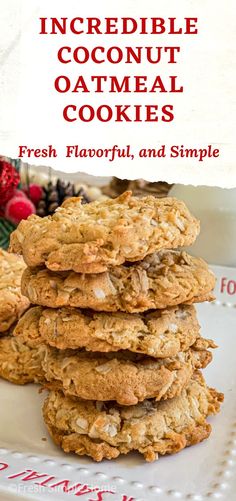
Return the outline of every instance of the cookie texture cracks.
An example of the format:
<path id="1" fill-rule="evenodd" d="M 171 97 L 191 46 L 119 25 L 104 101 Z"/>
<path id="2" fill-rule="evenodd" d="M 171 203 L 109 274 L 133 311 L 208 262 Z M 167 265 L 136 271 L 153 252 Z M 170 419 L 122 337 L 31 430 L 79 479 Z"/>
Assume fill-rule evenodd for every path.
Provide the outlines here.
<path id="1" fill-rule="evenodd" d="M 147 461 L 154 461 L 160 455 L 175 453 L 186 447 L 200 442 L 208 437 L 211 431 L 211 427 L 206 421 L 207 416 L 218 413 L 224 396 L 215 390 L 207 387 L 200 373 L 196 373 L 187 388 L 183 390 L 181 395 L 170 400 L 161 402 L 145 401 L 135 406 L 125 407 L 112 403 L 76 401 L 66 397 L 60 392 L 51 391 L 44 405 L 43 410 L 44 420 L 53 439 L 65 452 L 74 452 L 79 455 L 87 455 L 98 461 L 117 458 L 121 454 L 126 454 L 133 450 L 140 452 Z"/>
<path id="2" fill-rule="evenodd" d="M 21 256 L 14 255 L 0 249 L 0 334 L 6 332 L 18 319 L 21 315 L 29 306 L 29 300 L 21 294 L 21 280 L 22 274 L 26 266 Z"/>
<path id="3" fill-rule="evenodd" d="M 170 250 L 172 251 L 163 250 L 146 257 L 144 260 L 131 265 L 125 264 L 112 268 L 105 272 L 97 274 L 81 274 L 73 272 L 53 272 L 46 269 L 26 269 L 22 278 L 22 292 L 29 298 L 32 303 L 55 308 L 65 306 L 88 308 L 99 311 L 107 311 L 142 312 L 149 309 L 160 309 L 185 303 L 191 303 L 214 299 L 212 292 L 215 285 L 215 278 L 208 266 L 202 259 L 193 257 L 185 252 Z"/>
<path id="4" fill-rule="evenodd" d="M 100 273 L 106 271 L 109 267 L 119 265 L 127 261 L 131 262 L 144 259 L 148 255 L 165 247 L 170 249 L 193 244 L 199 232 L 199 223 L 190 213 L 184 203 L 176 199 L 170 198 L 159 199 L 150 196 L 140 199 L 133 197 L 131 192 L 125 192 L 119 198 L 102 201 L 96 201 L 89 204 L 82 204 L 80 199 L 73 199 L 63 207 L 59 208 L 54 215 L 43 218 L 34 215 L 21 222 L 13 234 L 11 241 L 11 250 L 23 254 L 24 259 L 28 266 L 33 267 L 44 265 L 51 270 L 58 271 L 72 270 L 82 273 Z"/>

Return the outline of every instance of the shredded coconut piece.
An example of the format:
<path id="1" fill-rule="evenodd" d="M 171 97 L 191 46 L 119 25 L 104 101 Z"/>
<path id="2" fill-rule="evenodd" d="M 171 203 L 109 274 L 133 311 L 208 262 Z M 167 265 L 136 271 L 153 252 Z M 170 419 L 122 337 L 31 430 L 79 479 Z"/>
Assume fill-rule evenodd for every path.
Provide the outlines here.
<path id="1" fill-rule="evenodd" d="M 94 293 L 97 299 L 105 299 L 106 295 L 104 291 L 103 290 L 99 288 L 95 288 L 94 291 Z"/>
<path id="2" fill-rule="evenodd" d="M 113 424 L 106 424 L 103 429 L 103 431 L 112 437 L 116 436 L 117 434 L 117 427 Z"/>
<path id="3" fill-rule="evenodd" d="M 158 226 L 158 224 L 156 220 L 152 219 L 151 220 L 150 222 L 152 226 Z"/>
<path id="4" fill-rule="evenodd" d="M 170 325 L 169 323 L 169 328 L 170 332 L 176 333 L 178 331 L 178 327 L 175 323 L 171 323 Z"/>
<path id="5" fill-rule="evenodd" d="M 176 311 L 176 316 L 177 318 L 186 319 L 188 315 L 186 311 L 179 309 L 181 310 Z"/>
<path id="6" fill-rule="evenodd" d="M 57 289 L 57 285 L 55 281 L 53 280 L 49 280 L 50 287 L 53 289 Z"/>
<path id="7" fill-rule="evenodd" d="M 111 370 L 111 366 L 107 364 L 103 364 L 101 365 L 96 367 L 95 370 L 100 373 L 107 373 Z"/>
<path id="8" fill-rule="evenodd" d="M 175 220 L 176 224 L 181 231 L 184 231 L 185 230 L 185 226 L 181 218 L 180 218 L 176 216 Z"/>
<path id="9" fill-rule="evenodd" d="M 86 419 L 82 418 L 77 418 L 76 423 L 77 426 L 83 430 L 87 430 L 88 428 L 88 421 Z"/>

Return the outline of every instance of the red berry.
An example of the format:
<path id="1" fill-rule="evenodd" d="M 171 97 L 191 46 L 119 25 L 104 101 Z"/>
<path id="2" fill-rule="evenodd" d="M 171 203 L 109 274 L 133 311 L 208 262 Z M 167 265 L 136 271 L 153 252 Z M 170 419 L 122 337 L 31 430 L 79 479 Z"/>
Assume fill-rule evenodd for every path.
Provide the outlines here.
<path id="1" fill-rule="evenodd" d="M 34 204 L 36 206 L 41 199 L 43 195 L 43 190 L 41 186 L 37 184 L 33 184 L 33 183 L 29 185 L 29 189 L 24 190 L 26 194 L 29 198 Z"/>
<path id="2" fill-rule="evenodd" d="M 27 198 L 27 196 L 24 191 L 17 189 L 15 191 L 14 189 L 13 196 L 14 197 L 20 197 Z"/>
<path id="3" fill-rule="evenodd" d="M 20 177 L 19 174 L 12 165 L 8 162 L 5 162 L 0 156 L 0 206 L 4 206 L 8 200 L 10 200 L 13 195 L 13 193 L 20 181 Z"/>
<path id="4" fill-rule="evenodd" d="M 36 210 L 34 204 L 28 199 L 21 196 L 16 196 L 7 202 L 5 209 L 5 217 L 14 224 L 16 225 L 23 219 L 27 219 L 31 214 L 35 214 Z"/>

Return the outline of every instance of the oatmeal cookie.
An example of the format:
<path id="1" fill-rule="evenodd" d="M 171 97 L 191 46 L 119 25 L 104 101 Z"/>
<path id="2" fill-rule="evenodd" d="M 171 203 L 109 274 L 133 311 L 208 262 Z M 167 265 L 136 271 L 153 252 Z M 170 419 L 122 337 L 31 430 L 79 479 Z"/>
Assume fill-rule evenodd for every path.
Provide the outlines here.
<path id="1" fill-rule="evenodd" d="M 22 278 L 22 292 L 29 298 L 32 303 L 55 308 L 66 306 L 89 308 L 99 311 L 107 311 L 142 312 L 149 309 L 161 309 L 183 303 L 192 303 L 214 299 L 212 292 L 215 285 L 215 277 L 207 265 L 202 259 L 191 256 L 185 252 L 179 251 L 165 251 L 157 252 L 138 263 L 121 265 L 99 274 L 80 274 L 73 272 L 53 272 L 46 269 L 26 269 Z"/>
<path id="2" fill-rule="evenodd" d="M 26 267 L 21 256 L 14 255 L 0 249 L 0 334 L 9 330 L 11 326 L 15 323 L 20 316 L 29 306 L 29 300 L 21 294 L 21 278 L 23 271 Z"/>
<path id="3" fill-rule="evenodd" d="M 34 347 L 22 341 L 21 337 L 17 338 L 10 336 L 4 336 L 0 338 L 0 377 L 13 383 L 21 385 L 32 382 L 39 383 L 44 381 L 44 374 L 42 368 L 42 360 L 45 355 L 46 346 L 40 345 Z"/>
<path id="4" fill-rule="evenodd" d="M 56 391 L 51 391 L 43 406 L 43 416 L 49 432 L 56 444 L 60 446 L 65 452 L 74 452 L 78 455 L 87 455 L 98 461 L 117 458 L 121 454 L 126 454 L 133 450 L 141 453 L 147 461 L 153 461 L 162 455 L 175 453 L 188 446 L 196 444 L 210 436 L 211 426 L 205 421 L 208 416 L 219 412 L 220 404 L 223 400 L 223 395 L 215 390 L 207 387 L 201 374 L 197 372 L 192 379 L 188 387 L 184 389 L 181 395 L 170 400 L 159 402 L 148 400 L 131 407 L 123 407 L 114 403 L 108 403 L 73 400 Z"/>
<path id="5" fill-rule="evenodd" d="M 44 372 L 42 368 L 42 361 L 48 349 L 39 333 L 34 328 L 33 333 L 28 324 L 26 330 L 20 329 L 15 337 L 15 332 L 18 327 L 18 323 L 13 331 L 11 328 L 11 335 L 0 337 L 0 377 L 16 384 L 22 385 L 28 383 L 41 383 L 45 381 Z M 24 315 L 28 315 L 29 309 Z M 19 322 L 21 322 L 23 315 L 22 317 Z"/>
<path id="6" fill-rule="evenodd" d="M 116 266 L 128 261 L 132 262 L 140 260 L 146 256 L 160 249 L 167 248 L 171 249 L 182 246 L 191 245 L 195 240 L 199 232 L 199 222 L 192 216 L 183 202 L 173 198 L 157 199 L 151 196 L 140 199 L 131 196 L 132 192 L 126 192 L 119 197 L 102 201 L 95 201 L 89 204 L 82 204 L 80 199 L 72 199 L 52 215 L 42 218 L 34 215 L 21 222 L 11 237 L 11 250 L 23 254 L 24 259 L 28 266 L 33 267 L 44 265 L 54 271 L 73 270 L 80 273 L 100 273 L 105 271 L 111 266 Z"/>
<path id="7" fill-rule="evenodd" d="M 83 310 L 67 307 L 55 309 L 39 307 L 30 308 L 22 317 L 14 331 L 14 335 L 33 340 L 41 336 L 43 342 L 59 349 L 75 349 L 84 348 L 88 351 L 107 352 L 115 352 L 121 350 L 126 350 L 149 355 L 155 358 L 164 358 L 176 356 L 181 351 L 185 351 L 194 344 L 199 336 L 200 327 L 198 323 L 194 306 L 183 305 L 163 310 L 157 310 L 151 313 L 145 314 L 109 313 L 95 312 L 91 310 Z"/>
<path id="8" fill-rule="evenodd" d="M 156 400 L 172 398 L 181 393 L 182 389 L 187 386 L 194 370 L 205 367 L 212 359 L 211 353 L 207 350 L 208 344 L 207 340 L 201 340 L 205 345 L 200 350 L 192 348 L 185 352 L 180 352 L 176 357 L 164 359 L 155 359 L 128 352 L 119 352 L 115 354 L 89 353 L 68 353 L 50 348 L 47 352 L 42 364 L 48 388 L 61 390 L 68 396 L 78 397 L 84 399 L 106 401 L 114 400 L 123 405 L 134 405 L 147 398 L 156 398 Z"/>

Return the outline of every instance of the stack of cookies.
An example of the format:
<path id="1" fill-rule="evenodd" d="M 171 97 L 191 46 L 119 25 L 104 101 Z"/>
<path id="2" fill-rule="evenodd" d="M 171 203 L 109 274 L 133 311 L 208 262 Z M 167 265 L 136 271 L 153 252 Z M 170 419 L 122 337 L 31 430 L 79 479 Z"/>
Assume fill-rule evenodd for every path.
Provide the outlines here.
<path id="1" fill-rule="evenodd" d="M 73 451 L 79 455 L 90 455 L 94 460 L 110 459 L 137 449 L 150 462 L 160 454 L 173 453 L 207 438 L 211 429 L 206 420 L 207 416 L 218 412 L 223 395 L 207 387 L 199 369 L 206 367 L 213 357 L 208 349 L 216 347 L 212 341 L 201 337 L 195 309 L 192 303 L 211 300 L 215 279 L 205 262 L 178 249 L 193 243 L 199 231 L 199 224 L 182 202 L 171 198 L 156 199 L 151 196 L 137 200 L 127 191 L 117 199 L 93 202 L 82 206 L 80 199 L 70 199 L 50 217 L 41 218 L 34 216 L 22 222 L 12 236 L 11 247 L 14 252 L 21 253 L 28 267 L 22 276 L 22 292 L 35 306 L 28 310 L 20 320 L 14 332 L 17 341 L 29 347 L 34 355 L 40 353 L 41 366 L 30 379 L 35 381 L 44 380 L 44 384 L 50 391 L 43 408 L 44 419 L 51 436 L 66 452 Z"/>

